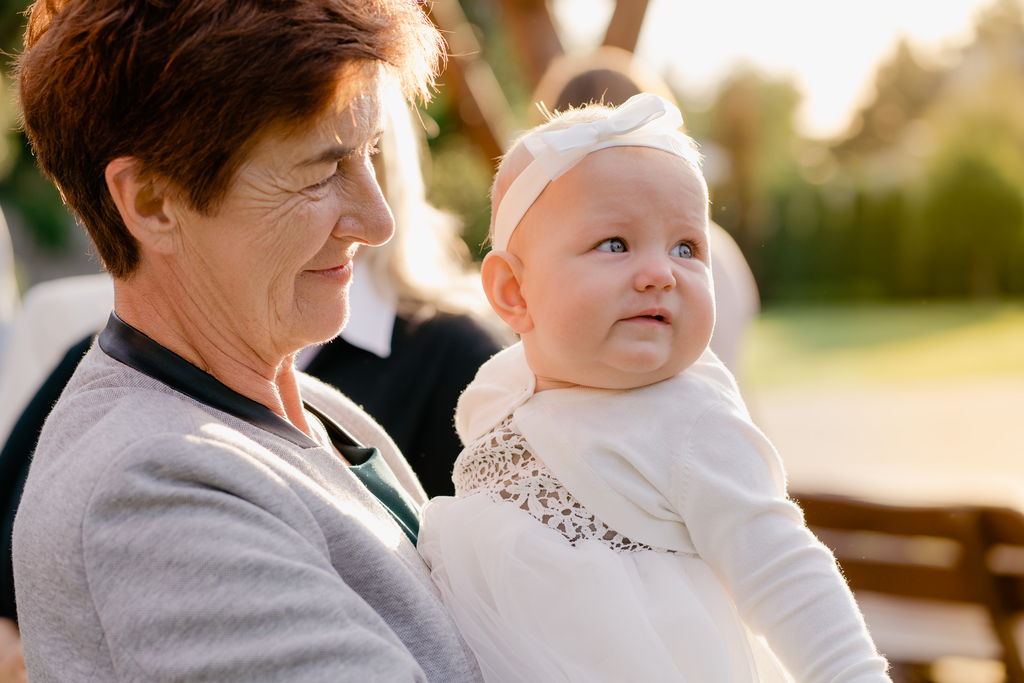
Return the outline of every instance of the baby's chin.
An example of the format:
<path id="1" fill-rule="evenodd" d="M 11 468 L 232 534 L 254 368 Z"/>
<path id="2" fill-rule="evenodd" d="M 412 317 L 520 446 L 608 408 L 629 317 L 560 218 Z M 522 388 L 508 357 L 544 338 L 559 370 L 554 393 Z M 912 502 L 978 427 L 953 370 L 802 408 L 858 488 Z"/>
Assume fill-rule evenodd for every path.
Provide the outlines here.
<path id="1" fill-rule="evenodd" d="M 678 367 L 664 367 L 644 372 L 620 370 L 608 373 L 602 380 L 600 388 L 621 390 L 638 388 L 651 385 L 668 379 L 677 375 L 684 370 L 686 366 Z"/>
<path id="2" fill-rule="evenodd" d="M 584 387 L 600 389 L 619 390 L 633 389 L 655 384 L 675 376 L 687 368 L 689 364 L 674 363 L 651 368 L 641 366 L 621 367 L 607 365 L 583 366 L 574 367 L 570 372 L 554 373 L 554 376 L 537 374 L 537 391 L 549 389 L 576 387 Z"/>

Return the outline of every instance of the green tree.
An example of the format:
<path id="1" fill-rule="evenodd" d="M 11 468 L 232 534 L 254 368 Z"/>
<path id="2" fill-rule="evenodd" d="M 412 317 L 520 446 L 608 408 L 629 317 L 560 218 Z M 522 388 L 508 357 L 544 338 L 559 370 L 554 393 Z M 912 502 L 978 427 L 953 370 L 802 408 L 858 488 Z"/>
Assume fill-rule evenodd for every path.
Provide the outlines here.
<path id="1" fill-rule="evenodd" d="M 59 250 L 68 244 L 70 235 L 70 219 L 57 191 L 40 173 L 24 136 L 17 128 L 16 122 L 14 90 L 11 71 L 13 62 L 12 56 L 20 51 L 25 22 L 24 10 L 30 4 L 29 0 L 4 0 L 0 5 L 0 46 L 3 56 L 3 68 L 0 74 L 0 122 L 3 132 L 0 136 L 0 202 L 6 211 L 17 213 L 41 246 Z"/>
<path id="2" fill-rule="evenodd" d="M 741 67 L 723 82 L 708 113 L 710 124 L 708 136 L 723 152 L 727 160 L 728 174 L 724 181 L 712 188 L 714 218 L 732 233 L 758 273 L 758 249 L 774 228 L 772 194 L 785 190 L 798 176 L 794 153 L 797 137 L 793 118 L 801 98 L 799 91 L 790 80 L 771 78 L 749 67 Z"/>
<path id="3" fill-rule="evenodd" d="M 938 158 L 926 195 L 922 212 L 928 238 L 932 293 L 945 296 L 966 294 L 976 297 L 988 297 L 1007 293 L 1008 268 L 1014 261 L 1013 255 L 1020 250 L 1022 230 L 1024 226 L 1024 198 L 1018 185 L 1002 173 L 998 166 L 979 153 L 965 153 Z"/>
<path id="4" fill-rule="evenodd" d="M 899 143 L 907 131 L 908 126 L 920 117 L 934 101 L 941 87 L 944 75 L 942 71 L 926 66 L 908 42 L 902 38 L 888 59 L 880 65 L 874 78 L 874 96 L 855 116 L 849 133 L 835 148 L 839 155 L 861 154 L 883 150 Z"/>

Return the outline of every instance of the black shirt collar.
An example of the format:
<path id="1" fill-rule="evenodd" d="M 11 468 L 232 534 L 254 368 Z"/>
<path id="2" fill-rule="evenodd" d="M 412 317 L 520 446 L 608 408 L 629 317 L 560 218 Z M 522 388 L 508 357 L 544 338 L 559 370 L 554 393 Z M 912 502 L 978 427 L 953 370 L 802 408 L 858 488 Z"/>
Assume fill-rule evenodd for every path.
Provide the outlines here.
<path id="1" fill-rule="evenodd" d="M 235 391 L 210 374 L 202 370 L 120 319 L 116 314 L 112 313 L 99 337 L 99 346 L 107 355 L 143 373 L 204 404 L 229 414 L 304 448 L 317 447 L 318 443 L 265 406 Z M 323 422 L 335 446 L 359 447 L 358 442 L 336 423 L 311 406 L 305 406 Z"/>

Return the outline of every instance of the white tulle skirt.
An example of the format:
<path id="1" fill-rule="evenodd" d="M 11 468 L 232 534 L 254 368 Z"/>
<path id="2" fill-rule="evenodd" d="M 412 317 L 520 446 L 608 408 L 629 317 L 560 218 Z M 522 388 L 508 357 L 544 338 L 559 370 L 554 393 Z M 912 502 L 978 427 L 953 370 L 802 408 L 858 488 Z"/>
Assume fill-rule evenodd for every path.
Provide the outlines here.
<path id="1" fill-rule="evenodd" d="M 479 493 L 465 498 L 436 497 L 426 506 L 419 539 L 420 551 L 445 602 L 478 660 L 487 683 L 612 682 L 762 683 L 791 680 L 764 643 L 744 626 L 727 594 L 708 566 L 698 557 L 654 551 L 620 552 L 595 539 L 571 546 L 563 536 L 516 507 Z"/>

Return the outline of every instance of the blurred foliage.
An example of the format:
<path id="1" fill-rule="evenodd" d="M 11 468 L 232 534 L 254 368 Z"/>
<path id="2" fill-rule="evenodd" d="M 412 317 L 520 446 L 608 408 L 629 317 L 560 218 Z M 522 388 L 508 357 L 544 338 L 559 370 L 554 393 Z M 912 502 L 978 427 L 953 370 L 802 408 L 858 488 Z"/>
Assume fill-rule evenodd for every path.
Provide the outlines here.
<path id="1" fill-rule="evenodd" d="M 714 218 L 734 234 L 749 259 L 765 300 L 811 300 L 952 297 L 992 298 L 1024 294 L 1024 24 L 1020 0 L 996 0 L 977 16 L 974 39 L 939 66 L 927 65 L 906 42 L 898 44 L 876 73 L 874 97 L 858 112 L 847 134 L 834 141 L 804 140 L 791 124 L 800 97 L 795 87 L 745 68 L 724 82 L 707 114 L 707 139 L 723 151 L 728 173 L 712 183 Z"/>
<path id="2" fill-rule="evenodd" d="M 792 150 L 795 138 L 794 117 L 800 101 L 799 91 L 787 80 L 770 78 L 745 65 L 723 82 L 710 109 L 706 140 L 715 145 L 724 159 L 727 171 L 718 182 L 712 181 L 712 217 L 735 237 L 754 267 L 754 262 L 764 253 L 757 248 L 765 240 L 764 229 L 772 224 L 772 215 L 777 209 L 773 204 L 773 197 L 792 188 L 800 179 Z"/>
<path id="3" fill-rule="evenodd" d="M 427 139 L 431 153 L 427 165 L 428 199 L 433 203 L 458 215 L 463 220 L 463 237 L 474 257 L 480 259 L 487 251 L 485 244 L 489 227 L 489 194 L 491 179 L 498 161 L 484 158 L 463 132 L 459 103 L 451 97 L 452 88 L 442 75 L 441 88 L 424 112 L 437 124 Z M 461 5 L 475 32 L 483 53 L 475 56 L 485 61 L 494 74 L 508 103 L 513 125 L 523 127 L 530 105 L 530 90 L 518 60 L 507 57 L 515 52 L 502 20 L 501 5 L 496 2 L 465 2 Z"/>
<path id="4" fill-rule="evenodd" d="M 690 129 L 708 156 L 713 218 L 734 235 L 747 257 L 766 301 L 816 301 L 938 297 L 992 298 L 1024 295 L 1024 24 L 1020 0 L 995 0 L 977 15 L 974 38 L 936 65 L 922 58 L 910 43 L 899 41 L 875 74 L 875 94 L 855 115 L 846 134 L 832 140 L 806 139 L 795 126 L 802 95 L 794 82 L 743 65 L 719 84 L 710 104 L 691 107 L 685 92 L 679 95 Z M 486 204 L 469 196 L 490 179 L 477 177 L 488 166 L 450 157 L 469 149 L 450 140 L 460 136 L 456 115 L 435 142 L 434 200 L 462 214 L 469 224 L 467 241 L 477 250 L 482 227 L 486 222 Z M 480 31 L 483 45 L 506 45 L 500 29 L 498 1 L 463 4 Z M 521 116 L 521 80 L 510 66 L 515 53 L 491 48 L 484 51 L 504 87 L 514 94 L 513 109 Z"/>
<path id="5" fill-rule="evenodd" d="M 899 143 L 902 132 L 913 121 L 922 115 L 934 100 L 943 80 L 943 74 L 940 70 L 928 67 L 919 60 L 910 44 L 901 39 L 889 60 L 880 67 L 875 76 L 875 98 L 856 114 L 848 135 L 835 146 L 837 153 L 868 153 L 878 151 Z"/>
<path id="6" fill-rule="evenodd" d="M 70 245 L 70 219 L 54 186 L 42 176 L 35 163 L 24 135 L 18 130 L 14 89 L 11 78 L 12 58 L 20 49 L 25 20 L 24 11 L 30 0 L 1 0 L 0 5 L 0 44 L 2 67 L 0 78 L 0 160 L 0 203 L 7 214 L 14 214 L 27 226 L 41 247 L 58 250 Z"/>
<path id="7" fill-rule="evenodd" d="M 1002 377 L 1024 373 L 1024 354 L 1020 354 L 1020 340 L 1024 335 L 1024 312 L 1018 304 L 1005 302 L 947 301 L 857 303 L 853 305 L 776 305 L 765 310 L 752 329 L 751 337 L 745 344 L 745 378 L 755 386 L 780 385 L 863 385 L 923 383 L 931 384 L 955 378 Z"/>
<path id="8" fill-rule="evenodd" d="M 486 251 L 485 244 L 489 227 L 490 211 L 489 203 L 490 181 L 493 169 L 465 138 L 457 135 L 446 135 L 435 138 L 431 145 L 431 159 L 427 167 L 428 199 L 435 205 L 451 211 L 462 218 L 463 224 L 463 237 L 475 258 L 481 258 Z"/>
<path id="9" fill-rule="evenodd" d="M 977 16 L 973 39 L 935 63 L 922 58 L 911 43 L 899 42 L 875 73 L 875 94 L 856 112 L 846 134 L 830 141 L 804 138 L 794 123 L 802 98 L 796 83 L 743 65 L 722 81 L 710 101 L 698 103 L 679 93 L 690 129 L 707 154 L 714 218 L 734 235 L 750 262 L 765 301 L 819 301 L 941 297 L 993 298 L 1024 295 L 1024 13 L 1020 0 L 994 0 Z M 463 132 L 458 104 L 443 85 L 437 98 L 425 109 L 432 160 L 427 169 L 431 201 L 462 216 L 468 245 L 479 256 L 489 217 L 487 194 L 494 162 L 479 153 Z M 0 202 L 19 213 L 44 245 L 60 246 L 66 238 L 67 218 L 54 189 L 39 176 L 21 136 L 16 133 L 7 67 L 0 119 L 8 133 L 0 139 Z M 462 6 L 510 105 L 515 125 L 523 125 L 529 115 L 529 89 L 510 39 L 504 30 L 500 0 L 463 2 Z M 0 45 L 8 55 L 17 52 L 27 0 L 0 0 Z"/>

